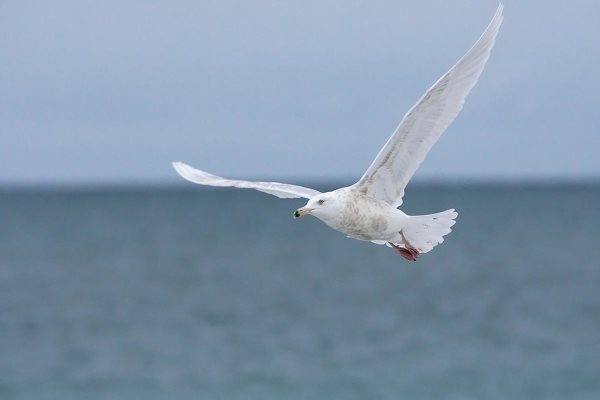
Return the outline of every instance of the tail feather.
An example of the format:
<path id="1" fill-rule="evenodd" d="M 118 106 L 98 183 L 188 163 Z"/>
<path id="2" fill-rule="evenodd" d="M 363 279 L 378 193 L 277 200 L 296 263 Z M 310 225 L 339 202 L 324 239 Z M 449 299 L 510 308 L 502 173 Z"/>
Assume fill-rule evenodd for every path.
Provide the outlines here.
<path id="1" fill-rule="evenodd" d="M 444 236 L 451 232 L 451 228 L 455 223 L 455 219 L 458 214 L 453 208 L 439 213 L 426 215 L 410 216 L 409 222 L 402 230 L 408 242 L 421 253 L 429 252 L 434 247 L 444 241 Z"/>

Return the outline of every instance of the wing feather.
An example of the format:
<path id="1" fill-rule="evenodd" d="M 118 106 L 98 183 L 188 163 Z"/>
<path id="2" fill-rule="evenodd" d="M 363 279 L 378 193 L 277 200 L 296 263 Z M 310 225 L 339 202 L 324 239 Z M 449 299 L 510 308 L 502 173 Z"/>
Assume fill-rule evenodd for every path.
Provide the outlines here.
<path id="1" fill-rule="evenodd" d="M 211 186 L 246 188 L 253 189 L 276 196 L 280 198 L 298 198 L 302 197 L 308 199 L 321 193 L 313 189 L 295 185 L 286 184 L 275 182 L 262 182 L 238 180 L 232 180 L 220 177 L 194 168 L 182 162 L 173 162 L 173 166 L 178 173 L 185 179 L 194 183 Z"/>
<path id="2" fill-rule="evenodd" d="M 401 206 L 405 188 L 414 173 L 433 145 L 462 109 L 466 97 L 477 81 L 488 59 L 503 18 L 503 5 L 500 4 L 492 20 L 481 36 L 473 46 L 449 71 L 440 78 L 406 114 L 395 131 L 381 150 L 365 173 L 353 187 L 376 198 L 383 200 L 396 207 Z"/>

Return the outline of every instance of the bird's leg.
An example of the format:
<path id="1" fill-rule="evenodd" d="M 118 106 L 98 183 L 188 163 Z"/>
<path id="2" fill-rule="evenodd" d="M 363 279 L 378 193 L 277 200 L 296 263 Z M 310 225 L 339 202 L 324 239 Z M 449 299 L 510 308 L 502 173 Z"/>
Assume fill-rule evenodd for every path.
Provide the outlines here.
<path id="1" fill-rule="evenodd" d="M 420 254 L 419 250 L 412 245 L 406 238 L 403 232 L 401 231 L 399 232 L 402 238 L 403 242 L 404 245 L 407 251 L 412 255 L 413 259 L 415 262 L 417 258 Z"/>
<path id="2" fill-rule="evenodd" d="M 390 242 L 388 242 L 396 252 L 396 253 L 400 255 L 407 260 L 411 261 L 415 261 L 416 257 L 411 251 L 400 246 Z"/>
<path id="3" fill-rule="evenodd" d="M 396 252 L 404 258 L 410 261 L 416 261 L 416 260 L 420 253 L 415 247 L 411 245 L 405 237 L 402 231 L 399 231 L 400 235 L 401 235 L 404 247 L 395 244 L 390 242 L 388 242 Z"/>

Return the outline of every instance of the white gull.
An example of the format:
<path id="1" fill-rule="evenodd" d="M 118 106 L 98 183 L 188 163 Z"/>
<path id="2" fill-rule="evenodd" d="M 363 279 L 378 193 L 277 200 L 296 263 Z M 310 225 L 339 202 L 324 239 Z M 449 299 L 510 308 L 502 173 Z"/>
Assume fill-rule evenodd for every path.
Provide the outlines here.
<path id="1" fill-rule="evenodd" d="M 488 59 L 503 19 L 503 6 L 500 4 L 491 22 L 470 50 L 446 73 L 440 78 L 406 114 L 392 135 L 362 177 L 353 185 L 325 193 L 301 186 L 274 182 L 262 182 L 226 179 L 194 168 L 182 162 L 174 162 L 173 166 L 182 177 L 189 181 L 204 185 L 255 189 L 282 198 L 309 198 L 305 206 L 296 210 L 294 214 L 296 218 L 309 214 L 315 216 L 332 228 L 345 234 L 350 238 L 388 245 L 408 260 L 416 260 L 420 254 L 428 252 L 435 246 L 443 242 L 443 237 L 450 232 L 457 214 L 453 208 L 436 214 L 410 216 L 398 209 L 402 202 L 405 188 L 416 170 L 434 144 L 462 109 L 465 99 L 478 80 Z"/>

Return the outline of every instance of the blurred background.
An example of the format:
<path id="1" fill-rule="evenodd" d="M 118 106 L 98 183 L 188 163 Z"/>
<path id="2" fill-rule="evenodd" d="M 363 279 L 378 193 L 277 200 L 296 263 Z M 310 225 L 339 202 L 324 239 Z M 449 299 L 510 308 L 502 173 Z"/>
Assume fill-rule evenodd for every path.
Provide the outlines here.
<path id="1" fill-rule="evenodd" d="M 169 166 L 176 159 L 224 176 L 290 182 L 327 190 L 352 183 L 362 174 L 410 106 L 474 43 L 498 7 L 496 1 L 350 2 L 226 2 L 102 1 L 0 2 L 0 86 L 0 399 L 281 399 L 565 399 L 600 398 L 600 189 L 598 93 L 600 89 L 599 2 L 581 1 L 563 3 L 505 1 L 505 20 L 489 63 L 460 116 L 436 144 L 406 192 L 403 210 L 413 215 L 457 208 L 458 222 L 444 244 L 410 264 L 386 248 L 344 238 L 315 219 L 292 220 L 291 214 L 304 200 L 282 200 L 257 192 L 204 188 L 184 183 Z"/>

